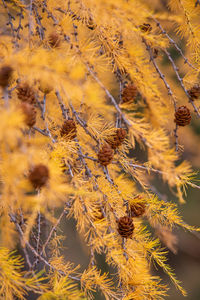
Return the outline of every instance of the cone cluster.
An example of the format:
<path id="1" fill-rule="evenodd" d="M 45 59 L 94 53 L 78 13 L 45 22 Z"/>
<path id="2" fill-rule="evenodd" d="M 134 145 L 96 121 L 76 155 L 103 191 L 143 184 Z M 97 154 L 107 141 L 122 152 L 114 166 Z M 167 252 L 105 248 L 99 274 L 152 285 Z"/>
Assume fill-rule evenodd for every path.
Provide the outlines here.
<path id="1" fill-rule="evenodd" d="M 20 83 L 18 87 L 17 88 L 17 95 L 19 99 L 23 102 L 29 103 L 30 104 L 34 104 L 36 102 L 35 93 L 33 89 L 31 88 L 27 82 L 23 82 L 25 83 Z"/>
<path id="2" fill-rule="evenodd" d="M 36 122 L 36 111 L 33 105 L 28 103 L 22 103 L 20 107 L 22 110 L 25 116 L 25 121 L 26 125 L 30 127 L 34 126 L 34 125 Z"/>
<path id="3" fill-rule="evenodd" d="M 107 139 L 107 143 L 109 143 L 109 145 L 113 148 L 111 149 L 115 149 L 121 145 L 125 139 L 127 134 L 126 130 L 122 128 L 117 128 L 115 133 L 108 142 L 108 140 Z"/>
<path id="4" fill-rule="evenodd" d="M 193 86 L 189 91 L 188 89 L 188 92 L 190 96 L 193 100 L 198 99 L 200 96 L 200 86 L 198 85 Z"/>
<path id="5" fill-rule="evenodd" d="M 98 160 L 101 165 L 106 166 L 112 161 L 114 154 L 114 152 L 111 146 L 107 143 L 103 145 L 98 154 Z"/>
<path id="6" fill-rule="evenodd" d="M 49 172 L 48 168 L 45 165 L 41 164 L 37 164 L 30 173 L 28 178 L 29 180 L 32 184 L 35 189 L 37 189 L 43 187 L 47 182 L 49 178 Z"/>
<path id="7" fill-rule="evenodd" d="M 136 97 L 138 93 L 138 91 L 136 87 L 133 83 L 130 83 L 126 86 L 125 87 L 122 92 L 122 103 L 127 103 L 133 101 Z"/>
<path id="8" fill-rule="evenodd" d="M 4 65 L 6 66 L 2 66 L 0 69 L 0 85 L 3 89 L 4 88 L 8 85 L 13 71 L 12 67 L 8 66 L 10 65 Z"/>
<path id="9" fill-rule="evenodd" d="M 175 113 L 175 118 L 174 120 L 177 125 L 181 126 L 185 126 L 189 124 L 190 124 L 191 120 L 191 116 L 190 111 L 186 106 L 180 106 Z"/>
<path id="10" fill-rule="evenodd" d="M 66 120 L 62 126 L 60 132 L 61 136 L 67 136 L 71 139 L 74 139 L 76 137 L 77 133 L 76 122 L 75 124 L 74 120 L 68 119 L 70 120 Z"/>
<path id="11" fill-rule="evenodd" d="M 127 216 L 123 216 L 125 217 L 121 217 L 118 221 L 118 233 L 124 238 L 131 238 L 134 230 L 134 225 L 132 220 L 133 219 Z"/>

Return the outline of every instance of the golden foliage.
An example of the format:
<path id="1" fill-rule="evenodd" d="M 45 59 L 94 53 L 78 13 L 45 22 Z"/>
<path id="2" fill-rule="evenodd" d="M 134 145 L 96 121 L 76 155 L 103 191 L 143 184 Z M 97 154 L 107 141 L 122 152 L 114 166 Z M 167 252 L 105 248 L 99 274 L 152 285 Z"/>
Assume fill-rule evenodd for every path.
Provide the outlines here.
<path id="1" fill-rule="evenodd" d="M 186 190 L 188 186 L 200 188 L 195 182 L 195 174 L 190 163 L 183 159 L 179 142 L 179 130 L 173 120 L 178 104 L 188 103 L 195 113 L 191 118 L 200 117 L 199 99 L 191 99 L 188 90 L 199 83 L 200 57 L 200 35 L 199 26 L 200 10 L 192 0 L 169 0 L 170 11 L 163 8 L 159 1 L 146 1 L 102 0 L 56 1 L 52 0 L 23 2 L 18 0 L 2 1 L 0 5 L 0 198 L 0 227 L 1 245 L 8 248 L 0 248 L 0 296 L 5 299 L 24 298 L 28 290 L 38 294 L 40 300 L 57 299 L 90 299 L 98 289 L 106 299 L 164 300 L 168 288 L 161 283 L 161 279 L 151 274 L 150 269 L 152 260 L 165 271 L 182 294 L 187 294 L 166 262 L 167 251 L 161 248 L 159 239 L 152 237 L 142 221 L 145 217 L 153 228 L 165 228 L 170 240 L 165 245 L 174 250 L 171 229 L 177 226 L 190 231 L 200 231 L 196 227 L 186 224 L 179 213 L 178 205 L 161 196 L 152 183 L 157 175 L 170 188 L 181 204 L 185 203 Z M 86 244 L 91 254 L 89 266 L 82 272 L 69 261 L 65 262 L 60 250 L 63 246 L 63 238 L 55 232 L 64 216 L 75 219 L 77 231 Z M 127 137 L 115 147 L 113 160 L 107 166 L 99 165 L 98 152 L 106 142 L 113 140 L 117 127 L 127 130 Z M 118 234 L 118 219 L 125 216 L 131 216 L 130 206 L 143 203 L 146 211 L 143 216 L 133 217 L 134 228 L 133 237 L 125 239 Z M 20 108 L 22 102 L 32 102 L 37 113 L 36 123 L 29 125 Z M 116 269 L 116 276 L 102 272 L 96 265 L 95 253 L 105 254 L 106 263 Z M 42 164 L 46 168 L 48 176 L 44 179 L 41 174 L 36 174 L 36 179 L 42 184 L 34 185 L 30 178 L 30 171 Z M 14 249 L 18 241 L 30 272 L 22 272 L 22 259 L 8 249 Z M 187 42 L 183 51 L 167 33 L 175 27 L 180 40 L 184 38 Z M 122 98 L 124 88 L 132 85 L 138 90 L 126 103 Z M 76 134 L 62 134 L 62 129 L 67 120 L 72 123 Z M 170 47 L 175 47 L 180 58 L 179 66 L 170 53 Z M 45 277 L 36 271 L 38 261 L 43 265 Z M 48 220 L 51 225 L 46 237 L 42 233 Z M 165 59 L 171 63 L 172 69 L 162 63 Z M 192 127 L 188 127 L 187 136 L 192 136 Z M 106 153 L 102 153 L 103 161 L 107 161 Z M 12 71 L 5 74 L 5 65 Z M 62 211 L 59 217 L 56 212 L 57 208 Z M 177 81 L 171 80 L 175 74 Z"/>

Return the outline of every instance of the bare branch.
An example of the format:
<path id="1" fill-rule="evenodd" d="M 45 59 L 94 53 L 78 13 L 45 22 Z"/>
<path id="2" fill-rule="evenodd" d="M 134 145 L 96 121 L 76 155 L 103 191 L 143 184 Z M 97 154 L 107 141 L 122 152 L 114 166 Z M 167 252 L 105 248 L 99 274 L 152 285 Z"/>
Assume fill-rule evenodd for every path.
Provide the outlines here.
<path id="1" fill-rule="evenodd" d="M 181 85 L 181 86 L 189 100 L 188 100 L 191 105 L 193 106 L 194 110 L 199 118 L 200 118 L 200 113 L 197 108 L 196 105 L 195 105 L 193 100 L 186 89 L 184 85 L 183 80 L 180 75 L 179 72 L 179 70 L 171 56 L 169 52 L 165 49 L 164 51 L 166 54 L 171 63 L 174 70 L 176 74 L 177 78 Z"/>
<path id="2" fill-rule="evenodd" d="M 163 34 L 167 37 L 172 45 L 173 45 L 183 58 L 184 59 L 184 63 L 186 63 L 192 68 L 198 71 L 198 69 L 191 64 L 187 58 L 186 58 L 181 49 L 177 44 L 168 34 L 164 29 L 158 20 L 153 17 L 152 18 L 160 29 Z"/>
<path id="3" fill-rule="evenodd" d="M 91 75 L 101 87 L 105 92 L 108 97 L 111 101 L 117 111 L 123 120 L 124 122 L 128 127 L 132 125 L 130 123 L 129 121 L 125 116 L 119 107 L 116 100 L 115 99 L 110 93 L 107 89 L 99 79 L 97 76 L 91 69 L 87 64 L 86 66 L 88 70 Z"/>
<path id="4" fill-rule="evenodd" d="M 167 81 L 166 82 L 165 76 L 161 71 L 158 66 L 153 56 L 153 54 L 150 46 L 149 46 L 144 38 L 142 38 L 143 43 L 145 44 L 146 48 L 149 53 L 150 57 L 150 59 L 152 62 L 156 70 L 159 75 L 159 77 L 163 80 L 164 84 L 168 91 L 168 95 L 171 96 L 173 103 L 175 112 L 176 110 L 176 99 L 172 91 L 170 86 Z"/>

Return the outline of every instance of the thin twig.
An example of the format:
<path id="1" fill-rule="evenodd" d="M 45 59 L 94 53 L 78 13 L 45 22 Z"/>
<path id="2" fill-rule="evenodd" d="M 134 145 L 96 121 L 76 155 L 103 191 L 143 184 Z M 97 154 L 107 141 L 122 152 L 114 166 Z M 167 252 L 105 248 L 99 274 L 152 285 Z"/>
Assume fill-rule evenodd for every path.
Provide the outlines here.
<path id="1" fill-rule="evenodd" d="M 22 230 L 19 224 L 17 223 L 16 218 L 14 214 L 10 213 L 9 215 L 11 220 L 15 225 L 17 230 L 18 231 L 23 242 L 35 256 L 39 258 L 40 260 L 41 261 L 50 268 L 60 273 L 62 276 L 66 276 L 65 272 L 62 271 L 58 269 L 53 266 L 43 257 L 33 248 L 29 242 L 24 239 L 24 235 Z M 80 281 L 80 278 L 74 276 L 68 275 L 68 277 L 74 280 L 79 281 Z"/>
<path id="2" fill-rule="evenodd" d="M 3 4 L 4 7 L 7 12 L 8 18 L 9 20 L 6 25 L 10 25 L 11 31 L 13 37 L 13 41 L 12 41 L 15 46 L 17 47 L 19 46 L 17 40 L 16 33 L 15 35 L 15 30 L 12 20 L 16 20 L 15 19 L 14 15 L 13 17 L 9 10 L 5 0 L 2 0 Z"/>
<path id="3" fill-rule="evenodd" d="M 164 84 L 168 91 L 168 95 L 171 96 L 173 103 L 175 112 L 176 110 L 176 100 L 174 95 L 169 84 L 168 83 L 165 78 L 165 76 L 161 71 L 158 66 L 153 56 L 153 54 L 150 46 L 149 46 L 144 38 L 142 38 L 143 43 L 145 44 L 146 48 L 149 53 L 150 57 L 150 59 L 152 62 L 156 70 L 159 75 L 159 77 L 163 80 Z"/>
<path id="4" fill-rule="evenodd" d="M 197 0 L 195 4 L 195 8 L 196 7 L 199 5 L 200 5 L 200 0 Z"/>
<path id="5" fill-rule="evenodd" d="M 37 27 L 37 31 L 41 40 L 43 40 L 45 36 L 44 30 L 44 26 L 43 28 L 41 21 L 42 17 L 39 15 L 37 7 L 34 3 L 32 3 L 32 7 L 34 14 L 37 26 L 36 29 Z"/>
<path id="6" fill-rule="evenodd" d="M 69 102 L 70 107 L 77 121 L 84 129 L 87 134 L 95 140 L 98 145 L 99 143 L 99 142 L 97 138 L 87 129 L 87 123 L 79 117 L 79 116 L 71 102 Z"/>
<path id="7" fill-rule="evenodd" d="M 129 121 L 125 116 L 119 107 L 116 100 L 115 99 L 103 84 L 97 76 L 87 64 L 86 66 L 88 70 L 91 75 L 101 87 L 105 92 L 108 97 L 111 101 L 117 111 L 120 115 L 124 122 L 127 126 L 131 126 L 131 123 Z"/>
<path id="8" fill-rule="evenodd" d="M 194 110 L 199 118 L 200 118 L 200 111 L 199 113 L 198 109 L 194 103 L 193 99 L 192 99 L 184 85 L 183 80 L 180 75 L 179 72 L 178 67 L 176 65 L 169 52 L 165 49 L 164 51 L 170 61 L 175 72 L 178 80 L 180 82 L 181 86 L 185 93 L 188 98 L 189 103 L 193 106 Z"/>
<path id="9" fill-rule="evenodd" d="M 59 103 L 62 113 L 63 117 L 65 120 L 68 119 L 69 109 L 66 108 L 63 102 L 59 91 L 57 89 L 55 93 Z"/>
<path id="10" fill-rule="evenodd" d="M 53 227 L 52 228 L 45 243 L 44 244 L 40 253 L 41 256 L 44 252 L 45 255 L 45 250 L 53 234 L 57 227 L 60 223 L 64 215 L 66 215 L 66 208 L 64 208 L 62 212 L 57 220 L 57 221 Z"/>
<path id="11" fill-rule="evenodd" d="M 38 233 L 37 231 L 36 247 L 36 251 L 39 252 L 40 241 L 41 229 L 41 215 L 39 211 L 38 213 L 37 225 L 37 229 Z M 36 260 L 36 265 L 38 261 L 38 257 Z"/>
<path id="12" fill-rule="evenodd" d="M 177 152 L 179 149 L 178 136 L 177 132 L 178 130 L 178 126 L 176 123 L 176 126 L 174 130 L 175 144 L 175 148 Z"/>
<path id="13" fill-rule="evenodd" d="M 126 259 L 127 262 L 128 260 L 128 256 L 126 252 L 126 245 L 125 247 L 126 239 L 124 238 L 122 238 L 122 246 L 124 250 L 124 252 L 123 252 Z"/>
<path id="14" fill-rule="evenodd" d="M 182 51 L 182 50 L 177 44 L 168 34 L 164 29 L 158 20 L 153 17 L 152 18 L 160 29 L 163 34 L 168 38 L 171 44 L 173 44 L 176 49 L 180 54 L 183 58 L 184 59 L 184 63 L 186 63 L 192 68 L 198 71 L 198 69 L 192 65 L 189 61 L 185 56 Z"/>
<path id="15" fill-rule="evenodd" d="M 46 131 L 39 128 L 35 126 L 32 128 L 40 133 L 45 136 L 49 136 L 49 135 Z"/>
<path id="16" fill-rule="evenodd" d="M 45 120 L 46 104 L 46 95 L 44 92 L 43 102 L 42 115 L 42 119 Z"/>
<path id="17" fill-rule="evenodd" d="M 167 81 L 166 82 L 165 76 L 161 71 L 158 66 L 153 56 L 153 54 L 150 46 L 149 46 L 144 38 L 142 38 L 143 43 L 145 44 L 146 48 L 149 53 L 150 57 L 150 59 L 152 62 L 156 70 L 160 77 L 163 81 L 168 91 L 168 95 L 171 96 L 173 102 L 174 108 L 175 113 L 177 109 L 177 107 L 176 99 L 172 91 L 170 86 Z M 177 125 L 174 131 L 175 142 L 175 146 L 177 152 L 178 150 L 178 137 L 177 132 L 178 128 Z"/>
<path id="18" fill-rule="evenodd" d="M 8 89 L 6 86 L 3 90 L 3 95 L 5 107 L 8 108 L 9 106 L 9 96 Z"/>

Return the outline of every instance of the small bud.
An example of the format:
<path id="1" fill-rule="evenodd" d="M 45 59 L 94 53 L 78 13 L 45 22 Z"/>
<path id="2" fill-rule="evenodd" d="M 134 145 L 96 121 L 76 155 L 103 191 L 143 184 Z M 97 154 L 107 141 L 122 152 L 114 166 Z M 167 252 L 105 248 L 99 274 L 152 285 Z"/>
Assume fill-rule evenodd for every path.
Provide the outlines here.
<path id="1" fill-rule="evenodd" d="M 88 19 L 87 26 L 90 30 L 94 30 L 97 26 L 94 22 L 92 18 L 91 17 Z"/>
<path id="2" fill-rule="evenodd" d="M 139 26 L 140 30 L 143 32 L 149 33 L 152 29 L 152 26 L 151 25 L 147 23 L 143 23 L 143 24 Z"/>

